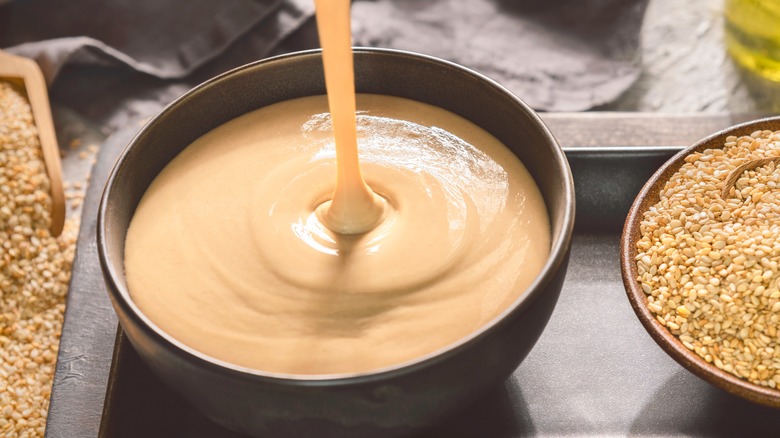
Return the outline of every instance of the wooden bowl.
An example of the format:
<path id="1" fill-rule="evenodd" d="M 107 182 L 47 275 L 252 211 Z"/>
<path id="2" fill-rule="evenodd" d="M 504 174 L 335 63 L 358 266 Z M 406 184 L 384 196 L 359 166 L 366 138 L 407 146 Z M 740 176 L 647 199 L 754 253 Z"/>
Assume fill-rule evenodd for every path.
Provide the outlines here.
<path id="1" fill-rule="evenodd" d="M 636 262 L 637 249 L 636 244 L 640 237 L 640 224 L 644 212 L 659 201 L 659 193 L 670 177 L 678 171 L 689 154 L 709 149 L 722 148 L 728 136 L 737 136 L 748 135 L 758 130 L 780 130 L 780 115 L 737 125 L 714 134 L 686 148 L 666 162 L 648 181 L 637 196 L 628 214 L 624 227 L 621 240 L 621 268 L 624 285 L 631 304 L 641 323 L 660 347 L 676 361 L 699 377 L 713 385 L 750 401 L 771 407 L 780 408 L 780 390 L 756 385 L 720 369 L 706 361 L 694 352 L 686 348 L 681 341 L 656 319 L 655 315 L 649 310 L 647 297 L 638 280 L 638 272 Z"/>

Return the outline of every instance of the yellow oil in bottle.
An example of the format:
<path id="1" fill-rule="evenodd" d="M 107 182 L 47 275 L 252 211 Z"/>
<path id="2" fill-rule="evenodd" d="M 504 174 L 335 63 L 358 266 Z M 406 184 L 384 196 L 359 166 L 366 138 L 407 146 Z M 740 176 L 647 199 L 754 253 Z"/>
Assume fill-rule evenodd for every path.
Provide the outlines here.
<path id="1" fill-rule="evenodd" d="M 770 80 L 780 82 L 780 0 L 726 0 L 724 12 L 725 18 L 725 40 L 728 51 L 739 65 Z"/>

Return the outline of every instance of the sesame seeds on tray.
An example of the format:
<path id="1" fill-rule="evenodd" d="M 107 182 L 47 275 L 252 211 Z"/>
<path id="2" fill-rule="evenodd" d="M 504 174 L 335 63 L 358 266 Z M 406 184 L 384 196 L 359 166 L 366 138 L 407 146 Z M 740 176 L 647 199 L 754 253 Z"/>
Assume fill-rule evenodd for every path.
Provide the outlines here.
<path id="1" fill-rule="evenodd" d="M 722 149 L 710 149 L 690 154 L 683 165 L 667 182 L 661 191 L 659 202 L 646 211 L 640 225 L 640 238 L 637 242 L 638 280 L 648 299 L 648 307 L 659 323 L 680 339 L 684 346 L 720 369 L 758 385 L 780 389 L 780 170 L 775 162 L 746 170 L 736 177 L 733 187 L 723 189 L 726 180 L 737 167 L 751 161 L 780 156 L 780 131 L 757 131 L 748 136 L 727 138 Z"/>
<path id="2" fill-rule="evenodd" d="M 43 436 L 52 384 L 75 245 L 77 224 L 74 220 L 67 221 L 62 235 L 55 239 L 49 234 L 51 200 L 48 180 L 30 107 L 24 96 L 7 83 L 0 81 L 0 437 L 24 437 Z"/>

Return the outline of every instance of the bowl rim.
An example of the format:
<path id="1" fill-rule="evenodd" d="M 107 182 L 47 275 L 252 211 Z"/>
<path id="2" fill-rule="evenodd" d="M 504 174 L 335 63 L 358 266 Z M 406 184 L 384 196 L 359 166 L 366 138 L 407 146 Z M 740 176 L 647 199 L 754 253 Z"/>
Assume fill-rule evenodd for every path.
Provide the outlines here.
<path id="1" fill-rule="evenodd" d="M 100 264 L 108 291 L 115 303 L 146 332 L 171 349 L 174 354 L 195 361 L 198 366 L 216 369 L 237 377 L 276 383 L 282 382 L 298 386 L 338 386 L 377 381 L 412 373 L 419 369 L 426 368 L 446 359 L 480 339 L 498 330 L 507 323 L 509 314 L 524 311 L 544 290 L 544 286 L 552 282 L 557 272 L 566 265 L 573 232 L 575 214 L 574 187 L 573 177 L 563 150 L 540 116 L 514 94 L 495 81 L 473 70 L 455 63 L 428 55 L 397 49 L 354 47 L 354 57 L 381 56 L 387 58 L 412 58 L 418 61 L 477 79 L 505 96 L 521 109 L 552 148 L 551 160 L 561 172 L 564 208 L 557 237 L 555 237 L 556 224 L 551 221 L 551 246 L 547 260 L 534 281 L 502 312 L 477 330 L 453 343 L 435 351 L 417 358 L 371 371 L 304 375 L 288 373 L 269 372 L 233 364 L 198 351 L 180 342 L 155 325 L 133 302 L 126 287 L 118 279 L 124 279 L 123 269 L 117 271 L 109 260 L 106 224 L 106 218 L 109 208 L 107 199 L 111 197 L 117 182 L 117 174 L 124 165 L 132 147 L 167 114 L 186 102 L 192 95 L 218 85 L 231 76 L 261 68 L 266 65 L 285 62 L 293 58 L 321 57 L 321 49 L 312 49 L 284 54 L 245 64 L 218 75 L 192 88 L 159 111 L 136 133 L 118 157 L 109 175 L 101 196 L 97 220 L 97 247 Z"/>
<path id="2" fill-rule="evenodd" d="M 780 129 L 780 116 L 771 116 L 734 125 L 717 132 L 681 150 L 660 167 L 646 182 L 633 202 L 626 218 L 621 236 L 620 259 L 622 280 L 631 306 L 642 324 L 651 337 L 665 352 L 686 369 L 707 382 L 732 394 L 762 405 L 780 408 L 780 390 L 754 384 L 718 368 L 714 364 L 708 363 L 694 352 L 686 348 L 679 339 L 658 321 L 648 308 L 646 295 L 637 280 L 638 272 L 635 259 L 637 252 L 636 243 L 640 236 L 639 225 L 646 210 L 658 202 L 660 190 L 669 178 L 685 163 L 683 159 L 692 153 L 714 148 L 723 148 L 727 136 L 736 136 L 747 135 L 771 124 L 775 130 Z"/>

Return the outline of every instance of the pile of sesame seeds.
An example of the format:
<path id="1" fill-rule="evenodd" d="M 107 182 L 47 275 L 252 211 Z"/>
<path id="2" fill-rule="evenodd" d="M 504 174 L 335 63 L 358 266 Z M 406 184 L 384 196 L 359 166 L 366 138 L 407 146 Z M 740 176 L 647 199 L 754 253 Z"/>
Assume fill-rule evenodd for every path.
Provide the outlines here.
<path id="1" fill-rule="evenodd" d="M 59 342 L 78 225 L 74 220 L 67 221 L 62 235 L 54 239 L 49 232 L 51 199 L 49 193 L 49 183 L 29 104 L 24 96 L 8 83 L 0 81 L 0 437 L 24 437 L 43 436 Z"/>
<path id="2" fill-rule="evenodd" d="M 649 308 L 658 321 L 678 337 L 685 347 L 722 370 L 761 386 L 780 389 L 780 170 L 772 163 L 743 173 L 724 198 L 720 192 L 727 177 L 740 164 L 757 159 L 780 156 L 780 133 L 764 130 L 740 137 L 728 136 L 722 149 L 710 149 L 688 155 L 684 164 L 668 181 L 661 191 L 659 202 L 645 212 L 640 225 L 641 238 L 637 243 L 638 280 L 647 296 Z"/>

